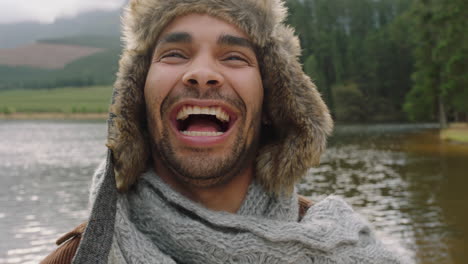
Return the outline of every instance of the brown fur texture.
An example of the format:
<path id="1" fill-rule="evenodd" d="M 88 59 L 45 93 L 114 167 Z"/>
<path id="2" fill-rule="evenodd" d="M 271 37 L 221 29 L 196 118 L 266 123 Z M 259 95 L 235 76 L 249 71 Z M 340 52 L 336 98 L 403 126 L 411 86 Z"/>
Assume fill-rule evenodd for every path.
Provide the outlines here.
<path id="1" fill-rule="evenodd" d="M 333 124 L 328 110 L 315 86 L 304 73 L 299 62 L 300 48 L 299 42 L 292 29 L 283 24 L 287 12 L 282 0 L 132 0 L 126 10 L 123 19 L 125 45 L 115 86 L 110 113 L 107 146 L 112 150 L 117 187 L 121 191 L 127 190 L 147 168 L 150 159 L 149 142 L 146 135 L 144 96 L 143 90 L 154 44 L 163 28 L 176 17 L 190 13 L 204 13 L 219 18 L 237 26 L 249 36 L 258 49 L 257 55 L 261 68 L 265 95 L 264 100 L 264 111 L 269 120 L 268 128 L 264 128 L 262 133 L 268 134 L 268 139 L 263 139 L 256 161 L 256 179 L 270 192 L 276 194 L 292 192 L 294 185 L 306 172 L 311 167 L 319 164 L 321 154 L 326 146 L 326 138 L 331 132 Z"/>

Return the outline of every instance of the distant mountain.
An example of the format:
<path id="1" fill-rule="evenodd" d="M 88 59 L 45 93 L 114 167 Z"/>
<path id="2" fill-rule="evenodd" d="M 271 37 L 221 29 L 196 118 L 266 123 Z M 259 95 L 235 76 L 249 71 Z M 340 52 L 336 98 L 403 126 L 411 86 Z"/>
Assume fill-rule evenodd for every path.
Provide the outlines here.
<path id="1" fill-rule="evenodd" d="M 122 9 L 111 11 L 94 11 L 80 14 L 75 17 L 58 19 L 52 24 L 29 23 L 5 24 L 0 24 L 0 90 L 11 89 L 32 89 L 51 88 L 69 86 L 107 85 L 113 84 L 118 66 L 119 55 L 121 51 L 120 34 L 120 18 Z"/>
<path id="2" fill-rule="evenodd" d="M 39 40 L 34 44 L 21 45 L 20 47 L 7 49 L 0 49 L 0 91 L 8 89 L 31 89 L 52 88 L 70 86 L 109 85 L 113 83 L 118 66 L 119 55 L 121 51 L 120 41 L 118 36 L 107 36 L 84 35 L 80 36 L 66 37 L 54 39 Z"/>
<path id="3" fill-rule="evenodd" d="M 73 18 L 64 18 L 56 20 L 54 23 L 50 24 L 30 23 L 0 24 L 0 48 L 11 48 L 36 42 L 37 40 L 44 39 L 53 39 L 81 35 L 120 36 L 120 21 L 121 9 L 113 11 L 94 11 L 81 14 Z"/>

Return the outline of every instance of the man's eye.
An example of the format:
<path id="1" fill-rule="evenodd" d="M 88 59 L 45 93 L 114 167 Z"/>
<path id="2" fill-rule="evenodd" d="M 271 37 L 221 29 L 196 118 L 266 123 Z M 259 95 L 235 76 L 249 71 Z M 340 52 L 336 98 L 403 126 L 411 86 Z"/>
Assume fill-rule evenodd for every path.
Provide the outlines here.
<path id="1" fill-rule="evenodd" d="M 247 60 L 239 56 L 237 56 L 231 55 L 233 56 L 229 56 L 224 59 L 224 60 L 229 61 L 234 61 L 236 60 L 243 61 L 247 62 Z"/>
<path id="2" fill-rule="evenodd" d="M 234 67 L 241 67 L 245 66 L 250 65 L 250 63 L 245 57 L 238 55 L 230 54 L 226 56 L 221 60 L 225 63 L 225 64 Z"/>
<path id="3" fill-rule="evenodd" d="M 161 55 L 161 59 L 168 58 L 179 58 L 186 59 L 186 57 L 182 54 L 178 52 L 171 52 L 166 54 L 165 53 L 162 57 Z"/>

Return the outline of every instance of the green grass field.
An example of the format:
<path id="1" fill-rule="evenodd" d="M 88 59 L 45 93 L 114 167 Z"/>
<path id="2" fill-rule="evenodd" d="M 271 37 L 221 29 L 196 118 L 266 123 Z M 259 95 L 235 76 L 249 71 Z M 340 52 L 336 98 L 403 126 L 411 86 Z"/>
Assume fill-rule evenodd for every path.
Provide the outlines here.
<path id="1" fill-rule="evenodd" d="M 108 86 L 93 86 L 91 87 L 80 87 L 76 88 L 72 87 L 42 90 L 16 90 L 0 91 L 0 113 L 6 114 L 21 113 L 103 113 L 107 112 L 112 92 L 112 87 Z"/>

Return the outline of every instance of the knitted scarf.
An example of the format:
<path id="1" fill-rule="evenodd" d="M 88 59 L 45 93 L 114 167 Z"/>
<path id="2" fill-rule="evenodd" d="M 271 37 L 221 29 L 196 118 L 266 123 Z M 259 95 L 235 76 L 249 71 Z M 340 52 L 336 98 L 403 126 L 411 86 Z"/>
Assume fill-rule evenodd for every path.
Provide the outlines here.
<path id="1" fill-rule="evenodd" d="M 152 170 L 145 173 L 134 188 L 125 194 L 119 194 L 117 200 L 117 211 L 112 245 L 107 263 L 202 263 L 206 264 L 231 263 L 347 263 L 402 263 L 395 254 L 390 252 L 376 239 L 368 223 L 357 214 L 340 198 L 331 196 L 311 207 L 299 223 L 297 195 L 279 197 L 273 197 L 266 193 L 260 185 L 252 183 L 240 209 L 237 214 L 211 211 L 179 194 L 166 185 Z"/>

